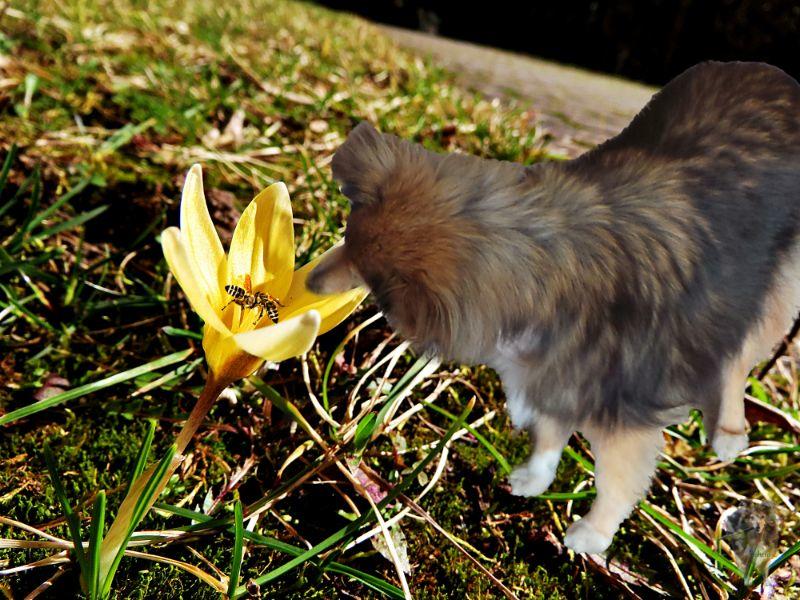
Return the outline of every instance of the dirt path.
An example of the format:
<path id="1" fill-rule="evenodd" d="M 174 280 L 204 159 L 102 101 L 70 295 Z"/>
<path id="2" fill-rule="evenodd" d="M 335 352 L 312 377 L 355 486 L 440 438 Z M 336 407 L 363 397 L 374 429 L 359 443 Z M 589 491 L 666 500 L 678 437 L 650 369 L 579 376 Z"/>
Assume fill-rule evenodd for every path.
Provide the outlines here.
<path id="1" fill-rule="evenodd" d="M 407 49 L 431 56 L 437 63 L 451 71 L 467 86 L 492 96 L 513 96 L 536 112 L 545 129 L 556 138 L 550 146 L 551 150 L 573 157 L 619 132 L 644 105 L 656 90 L 649 86 L 492 48 L 387 26 L 380 26 L 385 33 Z"/>

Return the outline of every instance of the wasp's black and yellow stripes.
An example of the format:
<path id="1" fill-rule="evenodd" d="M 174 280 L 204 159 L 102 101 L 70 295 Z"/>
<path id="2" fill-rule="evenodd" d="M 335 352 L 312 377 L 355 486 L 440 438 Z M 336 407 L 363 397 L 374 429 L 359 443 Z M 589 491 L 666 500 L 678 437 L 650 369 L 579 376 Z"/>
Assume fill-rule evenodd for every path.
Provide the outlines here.
<path id="1" fill-rule="evenodd" d="M 224 289 L 231 299 L 222 309 L 224 311 L 231 303 L 235 303 L 245 308 L 253 309 L 259 307 L 259 312 L 254 323 L 258 322 L 266 311 L 269 317 L 276 325 L 279 321 L 278 308 L 284 306 L 278 299 L 265 292 L 259 292 L 251 293 L 244 288 L 236 285 L 226 285 Z"/>

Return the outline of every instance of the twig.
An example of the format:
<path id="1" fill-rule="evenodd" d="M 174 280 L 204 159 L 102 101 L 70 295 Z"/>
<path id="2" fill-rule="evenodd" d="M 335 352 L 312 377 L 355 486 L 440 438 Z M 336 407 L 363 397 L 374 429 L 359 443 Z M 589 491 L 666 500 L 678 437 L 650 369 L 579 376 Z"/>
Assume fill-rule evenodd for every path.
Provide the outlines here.
<path id="1" fill-rule="evenodd" d="M 663 542 L 655 537 L 649 537 L 650 541 L 656 545 L 666 556 L 670 564 L 675 572 L 682 587 L 686 595 L 685 598 L 692 598 L 693 595 L 687 581 L 680 568 L 673 554 L 666 546 Z"/>
<path id="2" fill-rule="evenodd" d="M 56 581 L 65 574 L 67 569 L 63 566 L 60 566 L 53 575 L 25 596 L 24 600 L 33 600 L 43 593 L 47 591 L 53 584 Z"/>
<path id="3" fill-rule="evenodd" d="M 442 527 L 430 514 L 417 504 L 414 500 L 400 492 L 398 499 L 414 512 L 415 512 L 446 538 L 483 573 L 492 580 L 492 581 L 503 593 L 509 599 L 519 600 L 517 596 L 498 579 L 462 546 L 463 542 Z M 392 485 L 371 469 L 367 468 L 365 472 L 372 480 L 386 490 L 390 490 Z"/>
<path id="4" fill-rule="evenodd" d="M 517 596 L 497 578 L 485 567 L 468 551 L 462 546 L 462 542 L 445 529 L 423 509 L 410 498 L 404 494 L 400 494 L 398 498 L 420 516 L 449 541 L 453 544 L 456 549 L 460 552 L 469 560 L 495 584 L 507 598 L 514 600 L 519 600 Z M 381 479 L 381 485 L 388 484 Z"/>
<path id="5" fill-rule="evenodd" d="M 15 527 L 42 537 L 50 541 L 60 543 L 69 544 L 67 540 L 54 536 L 34 527 L 7 517 L 0 516 L 0 523 L 13 527 Z"/>
<path id="6" fill-rule="evenodd" d="M 369 493 L 361 485 L 356 482 L 358 491 L 369 503 L 375 515 L 379 525 L 398 577 L 406 600 L 413 600 L 410 591 L 405 575 L 404 569 L 400 561 L 394 541 L 379 508 L 377 506 Z"/>
<path id="7" fill-rule="evenodd" d="M 301 370 L 303 380 L 306 386 L 308 397 L 317 415 L 325 422 L 332 427 L 338 430 L 341 426 L 325 409 L 319 402 L 313 391 L 313 387 L 311 383 L 308 365 L 307 355 L 303 355 L 301 359 Z"/>

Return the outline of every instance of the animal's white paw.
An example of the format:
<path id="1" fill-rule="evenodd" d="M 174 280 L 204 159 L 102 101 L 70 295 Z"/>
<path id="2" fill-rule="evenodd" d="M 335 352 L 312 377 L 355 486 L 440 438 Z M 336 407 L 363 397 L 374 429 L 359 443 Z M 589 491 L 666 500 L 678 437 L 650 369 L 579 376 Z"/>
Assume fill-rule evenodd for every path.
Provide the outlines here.
<path id="1" fill-rule="evenodd" d="M 536 496 L 545 492 L 549 488 L 555 476 L 558 463 L 561 453 L 551 451 L 534 456 L 527 462 L 515 468 L 509 476 L 509 481 L 514 495 L 528 497 Z"/>
<path id="2" fill-rule="evenodd" d="M 600 532 L 586 519 L 582 518 L 571 525 L 568 530 L 565 537 L 564 542 L 566 546 L 576 552 L 581 553 L 598 554 L 603 552 L 608 548 L 612 541 L 612 536 L 608 536 Z"/>
<path id="3" fill-rule="evenodd" d="M 509 476 L 512 494 L 519 496 L 529 497 L 536 496 L 543 493 L 548 489 L 554 478 L 554 473 L 548 474 L 543 473 L 537 474 L 532 472 L 524 465 L 515 468 Z"/>
<path id="4" fill-rule="evenodd" d="M 743 433 L 739 434 L 732 434 L 718 429 L 715 433 L 712 443 L 712 446 L 720 460 L 724 462 L 729 462 L 734 460 L 739 454 L 749 446 L 749 440 L 747 434 Z"/>

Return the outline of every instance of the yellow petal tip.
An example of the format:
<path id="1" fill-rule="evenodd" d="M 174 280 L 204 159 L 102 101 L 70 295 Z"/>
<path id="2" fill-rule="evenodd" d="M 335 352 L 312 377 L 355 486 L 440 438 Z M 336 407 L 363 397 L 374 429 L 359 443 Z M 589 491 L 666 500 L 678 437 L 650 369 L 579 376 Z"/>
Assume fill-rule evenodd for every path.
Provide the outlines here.
<path id="1" fill-rule="evenodd" d="M 302 321 L 304 325 L 318 329 L 320 325 L 321 321 L 321 317 L 320 313 L 316 310 L 312 309 L 302 315 Z"/>
<path id="2" fill-rule="evenodd" d="M 311 310 L 300 315 L 284 320 L 277 324 L 245 332 L 235 334 L 232 339 L 238 347 L 251 355 L 276 362 L 304 354 L 312 347 L 318 333 L 321 321 L 321 315 L 315 310 Z"/>
<path id="3" fill-rule="evenodd" d="M 165 243 L 165 239 L 181 240 L 181 232 L 179 228 L 175 226 L 171 226 L 162 231 L 161 236 L 162 247 Z"/>
<path id="4" fill-rule="evenodd" d="M 283 181 L 278 181 L 269 186 L 267 189 L 273 188 L 277 192 L 284 193 L 288 196 L 288 189 L 286 185 Z"/>

